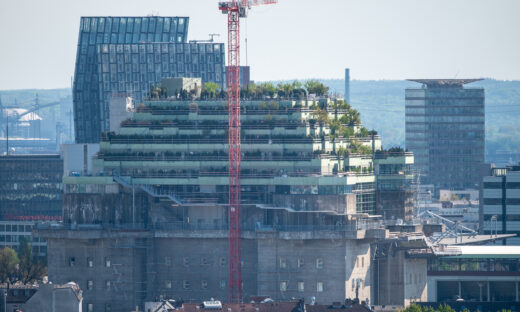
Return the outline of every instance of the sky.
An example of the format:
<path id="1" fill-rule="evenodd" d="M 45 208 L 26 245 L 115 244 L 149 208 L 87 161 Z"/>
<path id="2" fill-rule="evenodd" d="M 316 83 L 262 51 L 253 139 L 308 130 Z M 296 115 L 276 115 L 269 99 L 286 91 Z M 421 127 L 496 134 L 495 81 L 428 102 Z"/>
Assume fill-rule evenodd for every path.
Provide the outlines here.
<path id="1" fill-rule="evenodd" d="M 256 7 L 251 10 L 249 18 L 242 20 L 242 38 L 248 37 L 247 62 L 251 67 L 251 79 L 256 81 L 319 78 L 343 78 L 345 66 L 351 68 L 351 79 L 370 80 L 420 78 L 468 78 L 483 77 L 504 80 L 520 80 L 520 1 L 516 0 L 278 0 L 278 4 Z M 0 0 L 0 90 L 34 88 L 45 89 L 69 87 L 73 77 L 80 16 L 145 16 L 150 14 L 164 16 L 190 16 L 188 35 L 189 39 L 207 39 L 209 33 L 220 33 L 219 41 L 226 42 L 227 20 L 217 9 L 218 0 Z M 242 44 L 242 64 L 246 63 L 244 44 Z"/>

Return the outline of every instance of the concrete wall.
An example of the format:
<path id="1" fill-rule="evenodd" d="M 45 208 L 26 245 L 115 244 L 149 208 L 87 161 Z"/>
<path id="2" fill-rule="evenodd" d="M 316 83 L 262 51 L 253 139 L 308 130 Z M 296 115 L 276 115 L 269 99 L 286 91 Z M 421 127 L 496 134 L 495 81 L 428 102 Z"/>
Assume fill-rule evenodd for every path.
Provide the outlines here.
<path id="1" fill-rule="evenodd" d="M 278 300 L 286 300 L 292 297 L 304 298 L 308 301 L 314 296 L 318 302 L 329 303 L 355 297 L 355 288 L 351 289 L 352 280 L 358 279 L 362 280 L 359 290 L 359 297 L 363 300 L 370 297 L 371 276 L 370 269 L 369 244 L 363 241 L 351 240 L 334 240 L 314 239 L 288 240 L 274 233 L 258 240 L 258 295 L 269 295 Z M 281 282 L 287 282 L 287 291 L 281 291 Z M 323 292 L 318 291 L 318 283 L 323 283 Z M 299 287 L 298 283 L 303 283 L 303 292 Z M 356 266 L 356 258 L 360 263 Z M 318 262 L 322 263 L 321 267 Z"/>
<path id="2" fill-rule="evenodd" d="M 112 312 L 127 312 L 135 307 L 140 295 L 146 294 L 145 284 L 143 278 L 147 256 L 145 248 L 137 248 L 148 244 L 133 238 L 126 238 L 121 237 L 112 239 L 47 239 L 50 252 L 48 256 L 48 266 L 49 280 L 56 284 L 64 284 L 71 281 L 76 282 L 83 291 L 83 311 L 87 311 L 88 304 L 93 304 L 94 312 L 104 312 L 107 303 L 111 304 Z M 92 281 L 93 287 L 89 290 L 88 281 Z M 89 268 L 89 260 L 92 261 L 93 266 Z M 108 267 L 106 260 L 111 261 Z M 110 281 L 110 287 L 106 284 Z M 70 265 L 72 260 L 74 264 Z"/>
<path id="3" fill-rule="evenodd" d="M 298 211 L 334 211 L 343 214 L 356 214 L 356 195 L 354 194 L 337 195 L 297 194 L 273 194 L 273 205 L 277 207 L 284 207 L 291 208 Z"/>
<path id="4" fill-rule="evenodd" d="M 408 258 L 404 250 L 400 250 L 391 246 L 389 247 L 386 258 L 373 261 L 373 268 L 376 273 L 374 277 L 378 282 L 374 291 L 378 293 L 374 296 L 379 297 L 377 305 L 387 305 L 406 306 L 415 301 L 422 302 L 428 300 L 427 269 L 427 260 L 424 258 Z"/>
<path id="5" fill-rule="evenodd" d="M 63 219 L 65 223 L 90 224 L 102 223 L 109 224 L 133 223 L 133 199 L 131 193 L 111 194 L 81 194 L 71 193 L 63 195 Z M 148 196 L 143 193 L 135 193 L 135 221 L 138 223 L 145 223 L 147 219 Z"/>
<path id="6" fill-rule="evenodd" d="M 124 94 L 112 94 L 109 100 L 109 104 L 110 108 L 109 110 L 110 114 L 109 121 L 110 119 L 110 126 L 109 131 L 114 132 L 118 132 L 120 128 L 121 122 L 133 116 L 133 109 L 134 109 L 131 97 L 128 97 Z"/>
<path id="7" fill-rule="evenodd" d="M 228 265 L 227 231 L 130 231 L 69 231 L 61 230 L 47 236 L 49 247 L 48 267 L 50 280 L 56 283 L 77 282 L 83 291 L 84 300 L 83 309 L 92 303 L 95 312 L 103 312 L 106 304 L 110 304 L 113 312 L 128 311 L 137 305 L 141 307 L 145 300 L 153 300 L 162 295 L 178 299 L 202 301 L 213 297 L 227 301 Z M 280 232 L 244 232 L 242 243 L 244 298 L 254 295 L 266 295 L 281 300 L 304 297 L 307 301 L 312 297 L 325 304 L 355 297 L 357 287 L 360 300 L 370 298 L 372 283 L 370 265 L 370 243 L 365 240 L 347 238 L 323 239 L 328 236 L 317 237 L 311 232 L 294 233 Z M 286 292 L 280 289 L 280 282 L 287 282 Z M 298 289 L 298 282 L 303 282 L 304 289 Z M 318 283 L 323 287 L 322 292 L 318 287 Z"/>
<path id="8" fill-rule="evenodd" d="M 97 174 L 93 170 L 93 158 L 99 151 L 99 144 L 62 144 L 60 147 L 63 157 L 64 165 L 64 169 L 63 171 L 64 175 L 68 175 L 72 172 L 76 172 L 82 174 Z"/>
<path id="9" fill-rule="evenodd" d="M 404 271 L 404 303 L 406 307 L 412 302 L 423 302 L 427 301 L 427 260 L 423 258 L 405 258 L 403 263 Z"/>

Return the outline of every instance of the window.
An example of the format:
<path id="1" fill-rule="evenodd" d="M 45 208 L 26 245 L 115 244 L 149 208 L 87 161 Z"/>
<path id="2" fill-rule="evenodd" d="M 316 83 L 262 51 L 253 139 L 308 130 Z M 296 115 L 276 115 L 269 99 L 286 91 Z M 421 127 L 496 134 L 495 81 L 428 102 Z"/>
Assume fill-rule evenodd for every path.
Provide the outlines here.
<path id="1" fill-rule="evenodd" d="M 172 288 L 172 281 L 170 280 L 166 280 L 165 283 L 165 288 L 170 289 Z"/>
<path id="2" fill-rule="evenodd" d="M 225 280 L 221 280 L 220 283 L 220 288 L 223 289 L 226 287 L 226 281 Z"/>
<path id="3" fill-rule="evenodd" d="M 190 289 L 191 285 L 190 281 L 186 280 L 184 280 L 183 283 L 183 289 L 188 290 Z"/>
<path id="4" fill-rule="evenodd" d="M 75 265 L 75 257 L 70 257 L 69 260 L 69 266 L 72 267 Z"/>
<path id="5" fill-rule="evenodd" d="M 105 283 L 105 288 L 106 290 L 110 290 L 111 288 L 111 282 L 110 280 L 106 280 Z"/>
<path id="6" fill-rule="evenodd" d="M 171 257 L 165 257 L 165 265 L 167 266 L 171 266 Z"/>
<path id="7" fill-rule="evenodd" d="M 105 306 L 105 312 L 111 312 L 111 306 L 108 302 Z"/>
<path id="8" fill-rule="evenodd" d="M 323 259 L 321 258 L 317 258 L 316 261 L 316 268 L 318 269 L 322 269 L 323 267 Z"/>
<path id="9" fill-rule="evenodd" d="M 287 281 L 284 281 L 280 282 L 280 291 L 284 292 L 287 291 L 287 286 L 288 282 Z"/>
<path id="10" fill-rule="evenodd" d="M 361 257 L 361 266 L 363 269 L 364 265 L 364 257 Z"/>
<path id="11" fill-rule="evenodd" d="M 280 268 L 286 268 L 287 264 L 286 262 L 286 258 L 281 257 L 279 260 L 279 264 Z"/>
<path id="12" fill-rule="evenodd" d="M 87 266 L 91 268 L 92 266 L 93 268 L 93 262 L 92 258 L 87 258 Z"/>
<path id="13" fill-rule="evenodd" d="M 87 312 L 92 312 L 94 311 L 93 306 L 94 305 L 90 303 L 88 304 L 87 305 Z"/>
<path id="14" fill-rule="evenodd" d="M 299 258 L 298 261 L 298 268 L 303 268 L 305 263 L 304 260 L 304 258 Z"/>
<path id="15" fill-rule="evenodd" d="M 209 265 L 208 259 L 205 257 L 201 257 L 200 260 L 200 264 L 203 266 Z"/>
<path id="16" fill-rule="evenodd" d="M 187 257 L 183 257 L 183 264 L 184 266 L 188 266 L 189 264 L 189 258 Z"/>
<path id="17" fill-rule="evenodd" d="M 300 292 L 304 292 L 304 282 L 298 282 L 298 291 Z"/>
<path id="18" fill-rule="evenodd" d="M 105 265 L 107 268 L 111 267 L 111 262 L 109 258 L 106 258 L 105 261 Z"/>
<path id="19" fill-rule="evenodd" d="M 317 292 L 323 292 L 323 282 L 317 282 Z"/>
<path id="20" fill-rule="evenodd" d="M 93 288 L 93 280 L 88 280 L 87 283 L 87 290 L 92 290 Z"/>
<path id="21" fill-rule="evenodd" d="M 208 284 L 207 280 L 201 280 L 201 289 L 207 289 L 208 285 Z"/>
<path id="22" fill-rule="evenodd" d="M 225 266 L 226 264 L 226 258 L 224 257 L 220 257 L 219 261 L 220 265 L 221 266 Z"/>

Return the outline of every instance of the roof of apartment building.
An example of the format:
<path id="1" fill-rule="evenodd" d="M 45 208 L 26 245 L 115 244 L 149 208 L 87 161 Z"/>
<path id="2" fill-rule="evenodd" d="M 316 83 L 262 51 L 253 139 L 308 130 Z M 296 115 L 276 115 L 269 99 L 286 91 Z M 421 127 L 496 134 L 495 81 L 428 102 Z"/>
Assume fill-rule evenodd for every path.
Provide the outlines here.
<path id="1" fill-rule="evenodd" d="M 330 305 L 317 304 L 313 305 L 304 303 L 300 301 L 274 302 L 246 303 L 241 304 L 233 303 L 222 303 L 219 301 L 215 301 L 200 303 L 184 303 L 169 301 L 171 302 L 163 301 L 162 304 L 157 304 L 155 312 L 169 312 L 174 311 L 185 312 L 222 311 L 231 312 L 235 311 L 246 312 L 326 312 L 337 311 L 360 312 L 364 312 L 371 311 L 367 305 L 351 301 L 346 301 L 345 304 L 337 302 Z"/>

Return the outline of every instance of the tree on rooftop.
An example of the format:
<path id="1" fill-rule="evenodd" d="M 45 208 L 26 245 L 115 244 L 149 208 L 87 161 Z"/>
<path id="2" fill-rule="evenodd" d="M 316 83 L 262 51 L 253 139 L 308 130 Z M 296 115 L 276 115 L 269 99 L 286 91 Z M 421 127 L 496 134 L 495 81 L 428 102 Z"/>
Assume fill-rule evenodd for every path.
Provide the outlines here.
<path id="1" fill-rule="evenodd" d="M 203 92 L 211 99 L 215 99 L 218 91 L 219 91 L 220 87 L 218 84 L 211 82 L 206 82 L 203 87 L 202 92 Z"/>
<path id="2" fill-rule="evenodd" d="M 276 92 L 277 90 L 272 82 L 265 82 L 260 84 L 257 87 L 264 96 L 268 96 L 272 98 Z"/>
<path id="3" fill-rule="evenodd" d="M 18 257 L 15 251 L 8 247 L 6 247 L 0 250 L 0 282 L 5 283 L 12 282 L 14 279 L 19 261 Z"/>
<path id="4" fill-rule="evenodd" d="M 322 96 L 327 94 L 330 88 L 326 86 L 322 83 L 316 80 L 307 80 L 304 85 L 306 90 L 310 93 L 315 94 L 318 96 Z"/>
<path id="5" fill-rule="evenodd" d="M 278 89 L 283 92 L 284 97 L 288 98 L 292 97 L 292 95 L 294 88 L 293 84 L 289 83 L 279 83 L 277 86 Z"/>

